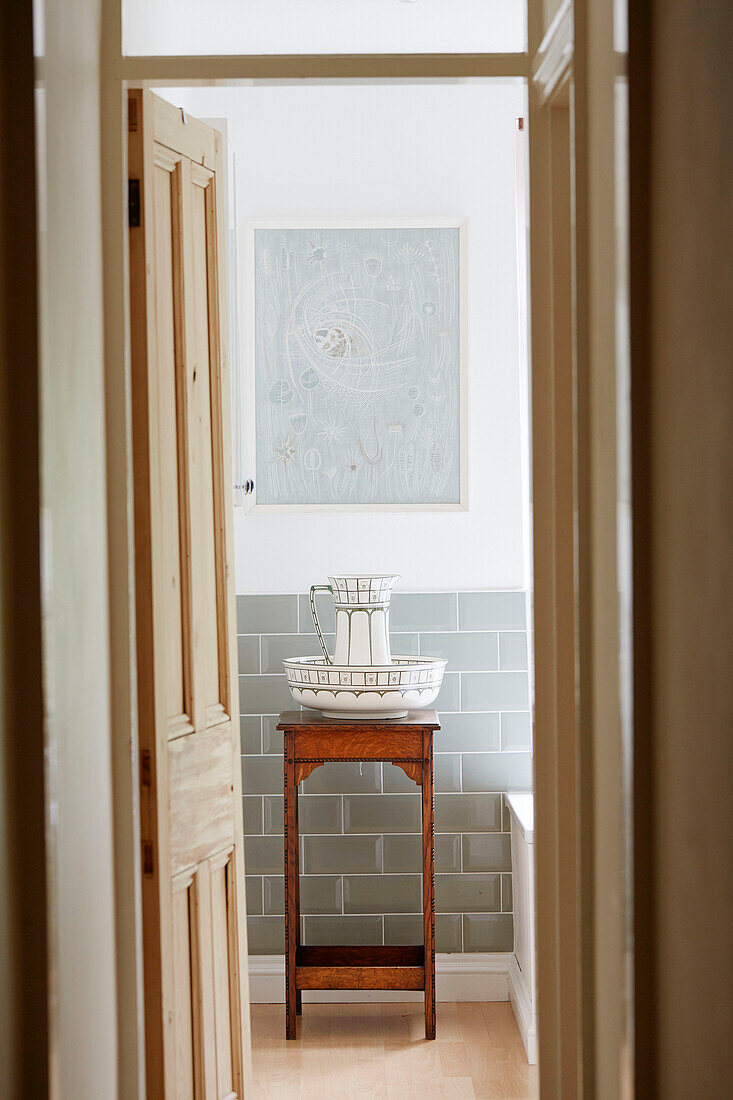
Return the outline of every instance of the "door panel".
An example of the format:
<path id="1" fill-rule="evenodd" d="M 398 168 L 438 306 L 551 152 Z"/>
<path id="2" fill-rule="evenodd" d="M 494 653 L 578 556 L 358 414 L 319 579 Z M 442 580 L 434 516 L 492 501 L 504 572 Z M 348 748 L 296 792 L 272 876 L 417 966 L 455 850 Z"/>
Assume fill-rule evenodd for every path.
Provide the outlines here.
<path id="1" fill-rule="evenodd" d="M 197 670 L 201 678 L 199 686 L 206 724 L 212 725 L 226 717 L 227 708 L 223 699 L 226 676 L 220 670 L 227 638 L 220 639 L 219 626 L 222 593 L 217 590 L 216 532 L 221 518 L 220 480 L 216 475 L 219 456 L 212 429 L 213 402 L 211 393 L 219 383 L 213 368 L 220 354 L 218 333 L 210 321 L 216 305 L 215 222 L 207 213 L 207 205 L 213 214 L 215 204 L 213 172 L 192 163 L 190 192 L 191 214 L 191 275 L 193 282 L 191 325 L 192 350 L 195 363 L 191 397 L 192 428 L 197 434 L 197 447 L 200 460 L 194 472 L 195 480 L 192 490 L 197 501 L 198 545 L 196 600 L 200 654 Z"/>
<path id="2" fill-rule="evenodd" d="M 170 803 L 170 865 L 172 875 L 195 867 L 210 854 L 232 847 L 235 839 L 231 792 L 232 780 L 231 725 L 204 731 L 195 736 L 185 736 L 171 742 L 168 750 Z"/>
<path id="3" fill-rule="evenodd" d="M 136 573 L 141 770 L 141 800 L 147 1084 L 150 1097 L 242 1098 L 249 1093 L 249 1036 L 247 1004 L 242 807 L 232 559 L 228 399 L 223 234 L 216 190 L 222 163 L 220 135 L 146 91 L 131 92 L 130 177 L 140 180 L 141 224 L 130 228 L 132 378 L 136 545 Z"/>
<path id="4" fill-rule="evenodd" d="M 163 158 L 156 157 L 154 192 L 155 211 L 154 260 L 156 274 L 155 289 L 155 315 L 158 452 L 159 469 L 158 500 L 162 562 L 161 567 L 167 581 L 163 588 L 165 607 L 163 612 L 168 632 L 168 648 L 165 669 L 165 693 L 167 718 L 174 727 L 188 724 L 188 703 L 184 673 L 184 656 L 188 648 L 188 640 L 184 634 L 184 596 L 188 591 L 186 570 L 187 557 L 182 554 L 181 499 L 185 500 L 185 416 L 181 388 L 177 382 L 180 372 L 180 348 L 176 339 L 177 320 L 182 313 L 179 290 L 181 283 L 180 258 L 175 243 L 180 235 L 180 163 L 167 153 Z"/>
<path id="5" fill-rule="evenodd" d="M 229 852 L 223 858 L 211 861 L 211 899 L 213 962 L 216 1031 L 217 1077 L 220 1096 L 226 1095 L 233 1090 L 234 1071 L 231 1038 L 231 1008 L 229 918 L 227 903 L 227 877 L 230 867 Z"/>
<path id="6" fill-rule="evenodd" d="M 176 1097 L 193 1096 L 193 1028 L 191 979 L 192 971 L 190 945 L 190 891 L 193 880 L 191 875 L 184 875 L 173 883 L 173 963 L 174 969 L 175 1037 Z"/>

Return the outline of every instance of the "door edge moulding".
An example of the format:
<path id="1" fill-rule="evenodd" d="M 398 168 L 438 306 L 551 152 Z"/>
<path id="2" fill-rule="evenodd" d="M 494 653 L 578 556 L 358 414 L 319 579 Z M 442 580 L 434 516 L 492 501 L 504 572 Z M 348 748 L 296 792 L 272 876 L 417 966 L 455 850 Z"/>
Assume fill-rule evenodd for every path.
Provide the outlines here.
<path id="1" fill-rule="evenodd" d="M 538 49 L 531 76 L 532 82 L 537 87 L 543 106 L 568 77 L 573 57 L 573 19 L 572 0 L 564 0 L 548 28 Z"/>

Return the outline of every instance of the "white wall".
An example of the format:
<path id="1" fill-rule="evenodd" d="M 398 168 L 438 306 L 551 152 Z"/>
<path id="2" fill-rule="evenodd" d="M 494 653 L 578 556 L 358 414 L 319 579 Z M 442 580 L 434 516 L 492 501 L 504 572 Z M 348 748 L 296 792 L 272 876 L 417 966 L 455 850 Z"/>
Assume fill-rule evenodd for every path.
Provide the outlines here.
<path id="1" fill-rule="evenodd" d="M 454 52 L 489 52 L 520 51 L 524 50 L 527 0 L 420 0 L 416 3 L 393 0 L 124 0 L 124 51 L 131 54 L 192 54 Z"/>
<path id="2" fill-rule="evenodd" d="M 237 592 L 301 591 L 333 571 L 399 571 L 401 590 L 523 587 L 525 580 L 522 516 L 520 389 L 516 255 L 515 176 L 516 118 L 523 113 L 524 91 L 519 82 L 269 86 L 256 88 L 167 90 L 166 97 L 202 117 L 228 117 L 229 138 L 237 157 L 237 193 L 240 249 L 245 252 L 245 219 L 452 217 L 468 219 L 469 401 L 469 509 L 463 513 L 390 513 L 238 514 L 235 526 Z"/>

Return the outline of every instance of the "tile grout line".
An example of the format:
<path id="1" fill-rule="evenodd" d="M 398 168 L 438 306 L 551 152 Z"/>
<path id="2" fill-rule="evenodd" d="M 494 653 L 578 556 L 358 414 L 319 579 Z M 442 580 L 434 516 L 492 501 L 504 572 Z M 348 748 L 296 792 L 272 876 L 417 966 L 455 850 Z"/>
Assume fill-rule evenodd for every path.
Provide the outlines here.
<path id="1" fill-rule="evenodd" d="M 465 634 L 508 633 L 512 634 L 527 633 L 526 626 L 513 625 L 502 622 L 491 622 L 480 625 L 465 627 L 446 625 L 433 625 L 416 622 L 403 624 L 395 626 L 391 617 L 389 630 L 390 635 L 397 636 L 421 633 L 428 634 Z M 310 626 L 306 629 L 267 629 L 237 630 L 236 637 L 251 636 L 262 634 L 269 637 L 282 637 L 295 636 L 302 634 L 315 636 L 315 626 Z M 327 628 L 323 633 L 333 635 L 335 631 L 335 625 Z"/>
<path id="2" fill-rule="evenodd" d="M 313 871 L 309 872 L 302 869 L 301 878 L 366 877 L 386 878 L 397 877 L 401 878 L 410 877 L 421 877 L 422 871 L 416 870 L 407 872 L 403 871 L 341 871 L 337 870 L 325 871 Z M 490 875 L 507 875 L 511 876 L 511 872 L 501 869 L 477 870 L 471 872 L 457 871 L 439 871 L 435 873 L 439 876 L 445 876 L 460 877 L 467 873 L 481 876 Z M 245 877 L 276 877 L 282 874 L 282 871 L 271 870 L 267 871 L 247 872 Z"/>
<path id="3" fill-rule="evenodd" d="M 451 667 L 446 674 L 451 675 L 489 675 L 493 676 L 504 675 L 508 673 L 513 673 L 528 674 L 528 669 L 514 668 L 476 669 Z M 238 678 L 251 678 L 256 676 L 277 677 L 285 678 L 285 671 L 269 672 L 245 672 L 237 671 Z M 486 713 L 492 711 L 479 711 L 476 713 Z M 516 709 L 529 709 L 527 708 L 513 708 Z M 420 654 L 415 654 L 412 656 L 420 656 Z"/>
<path id="4" fill-rule="evenodd" d="M 445 627 L 426 627 L 417 625 L 389 629 L 391 637 L 399 637 L 423 634 L 428 636 L 438 634 L 460 635 L 475 634 L 515 634 L 527 635 L 527 631 L 524 627 L 492 625 L 465 629 Z M 318 640 L 313 630 L 309 630 L 275 631 L 238 631 L 236 637 L 252 637 L 259 636 L 275 638 L 308 636 Z M 333 637 L 335 633 L 335 628 L 324 632 L 324 637 Z"/>
<path id="5" fill-rule="evenodd" d="M 475 715 L 482 716 L 512 714 L 531 714 L 531 707 L 503 707 L 483 710 L 458 710 L 452 711 L 442 708 L 440 712 L 443 717 L 449 717 L 457 715 Z M 239 718 L 253 717 L 260 718 L 270 717 L 275 718 L 279 717 L 279 712 L 262 712 L 249 711 L 240 713 Z M 251 676 L 260 674 L 249 674 L 239 673 L 238 676 Z M 525 670 L 511 670 L 515 671 L 527 671 Z M 281 675 L 279 674 L 265 674 L 269 675 Z M 452 673 L 458 676 L 459 673 Z"/>

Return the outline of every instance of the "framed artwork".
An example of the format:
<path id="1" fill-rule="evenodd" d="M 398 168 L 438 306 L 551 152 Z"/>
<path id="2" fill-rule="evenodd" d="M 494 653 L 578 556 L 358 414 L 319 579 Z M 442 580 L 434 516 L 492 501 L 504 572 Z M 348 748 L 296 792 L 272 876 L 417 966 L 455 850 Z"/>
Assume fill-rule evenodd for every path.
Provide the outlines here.
<path id="1" fill-rule="evenodd" d="M 251 223 L 248 227 L 249 316 L 248 430 L 250 467 L 255 469 L 255 495 L 250 506 L 258 510 L 459 510 L 467 507 L 466 326 L 466 222 L 449 221 L 338 223 L 322 221 L 306 224 Z"/>

